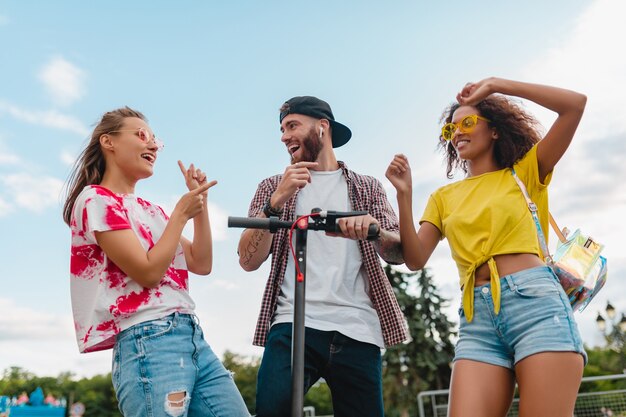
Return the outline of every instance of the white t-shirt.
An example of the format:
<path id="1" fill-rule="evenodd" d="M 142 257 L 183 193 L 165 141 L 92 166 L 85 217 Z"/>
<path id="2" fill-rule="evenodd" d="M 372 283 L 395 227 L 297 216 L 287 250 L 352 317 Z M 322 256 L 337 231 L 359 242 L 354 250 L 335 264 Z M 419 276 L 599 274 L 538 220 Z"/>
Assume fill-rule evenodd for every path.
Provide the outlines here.
<path id="1" fill-rule="evenodd" d="M 323 231 L 307 231 L 307 237 L 305 326 L 324 331 L 337 331 L 353 339 L 374 344 L 382 348 L 384 344 L 379 318 L 369 296 L 369 279 L 363 267 L 360 252 L 356 240 L 339 237 L 327 237 Z M 311 171 L 312 180 L 298 193 L 295 212 L 299 215 L 309 214 L 314 207 L 322 210 L 351 211 L 346 180 L 341 170 L 334 171 Z M 293 313 L 295 278 L 295 262 L 289 251 L 289 257 L 272 324 L 288 322 L 293 322 Z M 295 233 L 292 241 L 295 248 Z"/>
<path id="2" fill-rule="evenodd" d="M 175 312 L 190 314 L 194 311 L 195 305 L 188 292 L 188 272 L 183 250 L 180 243 L 170 266 L 156 288 L 145 288 L 137 283 L 110 260 L 98 245 L 93 233 L 126 229 L 132 229 L 146 251 L 153 247 L 164 231 L 168 218 L 161 208 L 147 201 L 130 194 L 117 194 L 101 186 L 92 185 L 84 188 L 75 201 L 70 226 L 72 238 L 71 245 L 70 276 L 71 298 L 77 341 L 81 353 L 109 349 L 113 347 L 116 335 L 121 331 L 138 323 L 161 318 Z"/>

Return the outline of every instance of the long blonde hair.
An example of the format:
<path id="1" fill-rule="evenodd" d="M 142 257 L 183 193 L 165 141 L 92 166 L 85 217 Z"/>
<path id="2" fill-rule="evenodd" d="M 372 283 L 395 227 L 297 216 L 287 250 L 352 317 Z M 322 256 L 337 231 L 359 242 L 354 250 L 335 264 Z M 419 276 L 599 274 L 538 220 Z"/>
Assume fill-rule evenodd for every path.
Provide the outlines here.
<path id="1" fill-rule="evenodd" d="M 85 186 L 95 184 L 99 184 L 102 180 L 106 166 L 105 158 L 100 145 L 100 137 L 104 134 L 120 129 L 123 125 L 125 118 L 135 117 L 147 121 L 143 114 L 126 106 L 126 107 L 113 110 L 104 114 L 92 133 L 91 138 L 86 148 L 82 151 L 74 165 L 66 183 L 67 197 L 63 209 L 63 218 L 66 224 L 70 225 L 72 212 L 75 201 Z"/>

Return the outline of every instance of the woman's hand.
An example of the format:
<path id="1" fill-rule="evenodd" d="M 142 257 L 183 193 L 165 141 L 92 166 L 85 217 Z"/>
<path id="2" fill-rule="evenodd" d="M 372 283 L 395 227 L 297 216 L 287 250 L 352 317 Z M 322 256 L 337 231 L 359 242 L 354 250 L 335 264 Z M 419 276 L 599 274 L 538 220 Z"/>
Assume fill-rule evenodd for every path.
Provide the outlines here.
<path id="1" fill-rule="evenodd" d="M 499 92 L 497 89 L 497 79 L 493 77 L 490 77 L 475 83 L 471 82 L 466 83 L 462 90 L 457 94 L 456 98 L 459 104 L 472 106 L 480 102 L 493 93 Z"/>
<path id="2" fill-rule="evenodd" d="M 475 83 L 467 83 L 456 97 L 460 105 L 475 105 L 493 93 L 516 97 L 531 101 L 558 114 L 557 118 L 537 146 L 537 157 L 539 169 L 539 178 L 542 183 L 558 162 L 568 148 L 573 138 L 584 111 L 587 99 L 585 95 L 566 89 L 550 86 L 491 77 Z"/>
<path id="3" fill-rule="evenodd" d="M 396 189 L 400 193 L 412 192 L 412 180 L 411 169 L 407 157 L 402 154 L 396 154 L 394 157 L 386 171 L 385 175 Z"/>
<path id="4" fill-rule="evenodd" d="M 207 177 L 205 173 L 199 169 L 196 169 L 192 162 L 187 170 L 183 164 L 179 159 L 178 164 L 181 172 L 185 178 L 186 185 L 190 191 L 194 190 L 199 187 L 207 184 Z M 214 180 L 209 183 L 210 184 L 207 190 L 218 183 Z M 206 199 L 208 191 L 204 191 L 203 195 Z"/>
<path id="5" fill-rule="evenodd" d="M 215 185 L 216 181 L 209 183 L 205 183 L 183 195 L 179 200 L 175 207 L 174 212 L 179 212 L 186 221 L 196 216 L 202 212 L 206 204 L 206 200 L 207 190 L 214 185 Z"/>

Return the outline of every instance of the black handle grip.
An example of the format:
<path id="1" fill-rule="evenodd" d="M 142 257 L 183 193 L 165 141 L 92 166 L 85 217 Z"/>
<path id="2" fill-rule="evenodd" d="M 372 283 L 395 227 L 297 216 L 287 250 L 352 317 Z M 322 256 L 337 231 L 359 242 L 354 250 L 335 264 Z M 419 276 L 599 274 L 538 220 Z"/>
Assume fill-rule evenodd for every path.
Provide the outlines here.
<path id="1" fill-rule="evenodd" d="M 236 217 L 228 216 L 228 227 L 246 228 L 253 229 L 263 229 L 268 230 L 272 233 L 276 232 L 280 228 L 285 228 L 287 229 L 291 227 L 293 223 L 288 221 L 283 221 L 275 217 L 266 218 Z"/>
<path id="2" fill-rule="evenodd" d="M 379 225 L 375 223 L 371 223 L 369 226 L 368 230 L 367 239 L 369 241 L 377 239 L 379 237 L 380 231 Z M 334 225 L 330 226 L 326 226 L 321 230 L 325 230 L 329 232 L 340 233 L 341 233 L 341 229 L 339 226 L 339 224 L 335 223 Z"/>
<path id="3" fill-rule="evenodd" d="M 367 240 L 374 240 L 378 238 L 380 234 L 380 228 L 378 224 L 374 223 L 373 223 L 369 225 Z"/>
<path id="4" fill-rule="evenodd" d="M 348 212 L 336 211 L 321 211 L 319 212 L 323 215 L 321 216 L 334 219 L 347 217 L 360 216 L 366 215 L 369 213 L 366 211 L 352 211 Z M 315 210 L 319 210 L 319 209 L 313 209 Z"/>
<path id="5" fill-rule="evenodd" d="M 238 217 L 234 217 L 228 216 L 228 227 L 242 228 L 265 229 L 269 229 L 270 222 L 270 218 L 260 218 Z"/>

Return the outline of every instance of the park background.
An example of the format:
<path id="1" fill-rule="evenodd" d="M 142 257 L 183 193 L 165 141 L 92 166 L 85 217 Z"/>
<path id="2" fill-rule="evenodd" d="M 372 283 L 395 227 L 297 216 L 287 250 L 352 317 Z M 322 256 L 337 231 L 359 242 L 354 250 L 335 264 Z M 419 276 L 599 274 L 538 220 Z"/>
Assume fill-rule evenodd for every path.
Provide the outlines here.
<path id="1" fill-rule="evenodd" d="M 419 218 L 430 192 L 447 183 L 442 156 L 436 150 L 440 114 L 466 82 L 494 76 L 562 86 L 588 95 L 587 109 L 570 149 L 556 168 L 551 188 L 551 211 L 562 226 L 581 227 L 605 244 L 611 270 L 606 287 L 586 311 L 576 315 L 586 345 L 603 347 L 605 339 L 595 321 L 609 300 L 619 313 L 626 311 L 626 260 L 623 249 L 626 184 L 626 124 L 624 120 L 626 56 L 621 52 L 626 33 L 622 20 L 626 6 L 621 0 L 594 0 L 437 2 L 413 1 L 205 1 L 113 1 L 105 2 L 0 0 L 0 361 L 0 370 L 16 366 L 44 377 L 66 372 L 86 378 L 110 372 L 110 351 L 80 355 L 75 343 L 69 294 L 69 231 L 61 218 L 62 188 L 74 161 L 103 112 L 127 105 L 143 112 L 166 145 L 157 162 L 154 176 L 139 185 L 136 193 L 171 210 L 186 187 L 175 161 L 193 162 L 220 183 L 209 194 L 214 237 L 215 266 L 210 277 L 191 276 L 191 294 L 208 341 L 220 356 L 229 351 L 247 357 L 259 357 L 263 350 L 250 344 L 269 265 L 249 274 L 240 269 L 235 249 L 241 230 L 226 228 L 227 216 L 244 216 L 259 180 L 283 171 L 289 160 L 279 132 L 278 109 L 285 100 L 295 95 L 314 95 L 331 103 L 336 119 L 353 129 L 353 139 L 335 152 L 353 170 L 375 176 L 383 182 L 395 207 L 395 195 L 383 173 L 395 153 L 406 153 L 413 167 L 415 216 Z M 441 294 L 450 300 L 443 312 L 455 323 L 460 299 L 457 273 L 444 240 L 427 265 Z M 547 127 L 555 115 L 527 102 L 527 107 Z"/>

